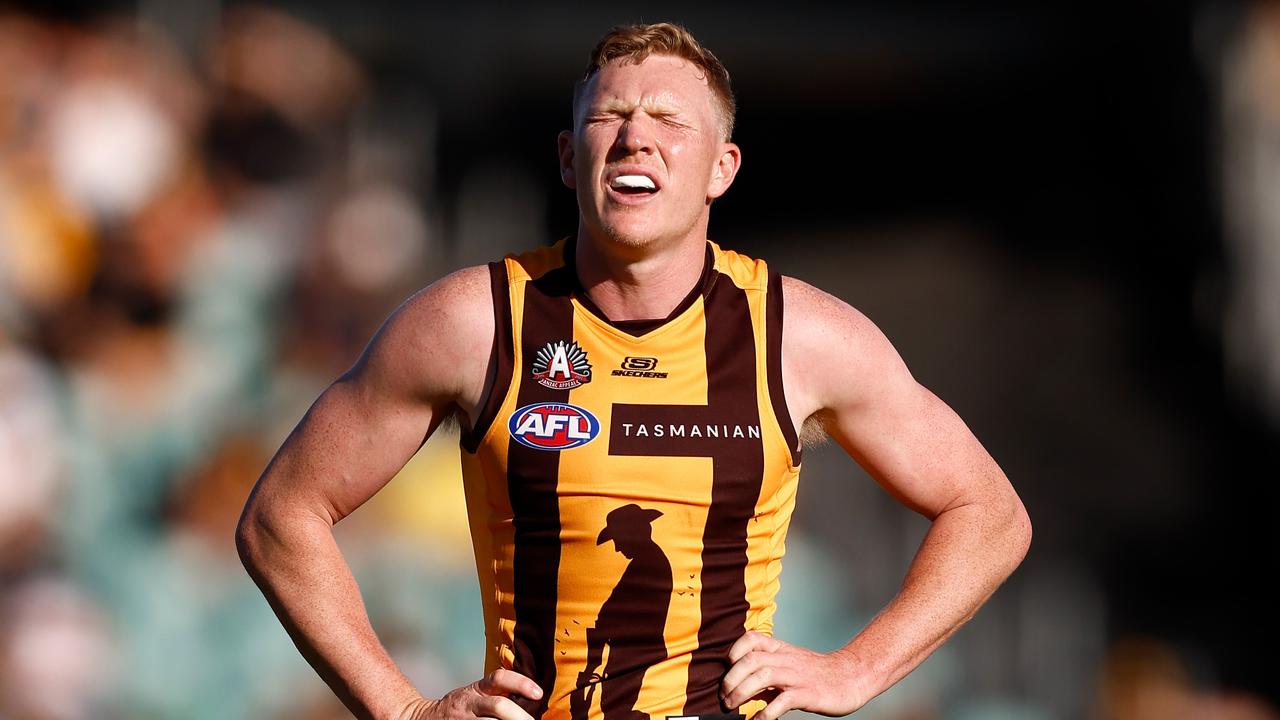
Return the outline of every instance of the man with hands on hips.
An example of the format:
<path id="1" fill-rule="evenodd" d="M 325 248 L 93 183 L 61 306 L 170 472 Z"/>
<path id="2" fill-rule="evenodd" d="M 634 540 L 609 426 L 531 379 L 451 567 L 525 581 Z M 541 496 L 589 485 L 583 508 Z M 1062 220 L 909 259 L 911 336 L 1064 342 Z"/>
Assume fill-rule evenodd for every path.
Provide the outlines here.
<path id="1" fill-rule="evenodd" d="M 734 105 L 725 67 L 680 26 L 662 23 L 614 28 L 598 44 L 574 93 L 573 128 L 558 137 L 562 180 L 578 195 L 578 233 L 551 246 L 451 274 L 413 296 L 392 314 L 351 369 L 326 389 L 271 461 L 246 504 L 236 537 L 242 560 L 308 661 L 357 717 L 637 720 L 641 718 L 776 718 L 793 708 L 832 716 L 850 714 L 911 671 L 968 620 L 1023 559 L 1032 535 L 1024 507 L 1001 470 L 952 409 L 916 382 L 884 335 L 852 306 L 706 238 L 710 206 L 733 184 L 742 153 L 731 141 Z M 486 676 L 439 699 L 426 698 L 406 679 L 378 641 L 331 527 L 378 491 L 449 414 L 462 423 L 461 454 L 486 627 Z M 861 632 L 834 653 L 817 653 L 771 638 L 783 543 L 794 502 L 804 436 L 825 430 L 894 497 L 932 521 L 898 594 Z"/>

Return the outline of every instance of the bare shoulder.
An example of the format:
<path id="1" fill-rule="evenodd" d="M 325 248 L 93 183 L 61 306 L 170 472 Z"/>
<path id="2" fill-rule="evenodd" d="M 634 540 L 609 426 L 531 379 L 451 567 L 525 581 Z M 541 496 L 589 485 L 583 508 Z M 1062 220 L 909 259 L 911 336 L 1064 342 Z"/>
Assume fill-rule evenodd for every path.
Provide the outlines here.
<path id="1" fill-rule="evenodd" d="M 364 376 L 373 382 L 383 383 L 432 403 L 453 402 L 468 412 L 475 405 L 482 390 L 494 333 L 493 304 L 489 271 L 486 266 L 472 266 L 453 272 L 419 291 L 402 303 L 390 316 L 374 337 L 351 373 Z"/>
<path id="2" fill-rule="evenodd" d="M 864 314 L 846 302 L 806 282 L 783 275 L 784 314 L 783 347 L 784 381 L 789 404 L 795 418 L 802 421 L 813 415 L 857 402 L 873 391 L 876 384 L 899 379 L 910 380 L 910 376 L 896 351 L 880 329 Z"/>
<path id="3" fill-rule="evenodd" d="M 815 336 L 821 336 L 824 342 L 829 341 L 831 332 L 857 332 L 871 323 L 864 315 L 844 301 L 804 281 L 784 275 L 782 279 L 785 308 L 785 328 L 788 333 L 794 329 L 794 340 L 813 340 Z"/>
<path id="4" fill-rule="evenodd" d="M 489 268 L 482 265 L 468 267 L 452 272 L 416 293 L 405 301 L 392 317 L 403 314 L 412 327 L 427 332 L 445 330 L 462 338 L 475 331 L 474 324 L 487 321 L 492 331 L 493 306 Z"/>
<path id="5" fill-rule="evenodd" d="M 998 466 L 955 412 L 913 377 L 895 348 L 870 319 L 846 303 L 799 280 L 784 279 L 783 372 L 787 400 L 794 417 L 819 419 L 824 430 L 894 497 L 932 520 L 949 508 L 991 500 L 1006 508 L 1021 507 Z"/>

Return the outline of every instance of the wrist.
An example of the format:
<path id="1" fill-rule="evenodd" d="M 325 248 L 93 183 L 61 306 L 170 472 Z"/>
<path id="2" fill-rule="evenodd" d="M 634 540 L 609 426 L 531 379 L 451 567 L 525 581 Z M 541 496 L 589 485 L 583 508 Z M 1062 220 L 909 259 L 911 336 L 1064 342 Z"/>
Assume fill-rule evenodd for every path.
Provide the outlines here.
<path id="1" fill-rule="evenodd" d="M 417 695 L 401 703 L 398 709 L 391 717 L 395 720 L 420 720 L 427 717 L 430 711 L 439 701 L 425 698 L 420 695 Z"/>
<path id="2" fill-rule="evenodd" d="M 837 676 L 836 685 L 839 689 L 842 705 L 848 708 L 847 712 L 852 712 L 858 709 L 880 692 L 879 682 L 872 666 L 847 645 L 831 653 L 835 663 Z"/>

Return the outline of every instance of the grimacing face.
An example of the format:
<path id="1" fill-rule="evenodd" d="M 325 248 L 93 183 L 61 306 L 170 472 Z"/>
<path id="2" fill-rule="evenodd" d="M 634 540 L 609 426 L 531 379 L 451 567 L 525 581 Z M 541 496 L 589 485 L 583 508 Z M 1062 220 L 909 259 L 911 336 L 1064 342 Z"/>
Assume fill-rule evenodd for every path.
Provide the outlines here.
<path id="1" fill-rule="evenodd" d="M 622 58 L 608 63 L 593 76 L 584 89 L 575 111 L 574 132 L 562 132 L 559 141 L 562 180 L 576 191 L 583 225 L 593 238 L 635 248 L 676 243 L 694 234 L 705 237 L 710 200 L 722 195 L 732 182 L 740 163 L 740 150 L 723 138 L 717 100 L 698 67 L 682 58 L 653 54 L 638 65 Z"/>

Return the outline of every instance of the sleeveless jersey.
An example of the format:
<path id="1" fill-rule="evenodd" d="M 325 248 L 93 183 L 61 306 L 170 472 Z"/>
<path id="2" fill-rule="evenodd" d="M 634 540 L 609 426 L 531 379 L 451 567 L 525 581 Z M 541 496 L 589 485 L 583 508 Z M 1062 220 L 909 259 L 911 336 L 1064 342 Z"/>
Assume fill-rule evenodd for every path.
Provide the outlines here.
<path id="1" fill-rule="evenodd" d="M 558 720 L 640 720 L 723 714 L 718 694 L 731 645 L 748 629 L 770 634 L 786 533 L 794 503 L 799 466 L 798 440 L 783 396 L 781 371 L 782 279 L 764 264 L 708 242 L 702 278 L 680 305 L 663 320 L 611 322 L 593 305 L 577 281 L 571 239 L 489 265 L 497 326 L 485 398 L 474 427 L 462 437 L 463 473 L 486 624 L 486 672 L 502 666 L 533 678 L 545 691 L 542 701 L 521 703 L 535 716 Z M 758 700 L 737 711 L 749 716 L 764 706 Z"/>

